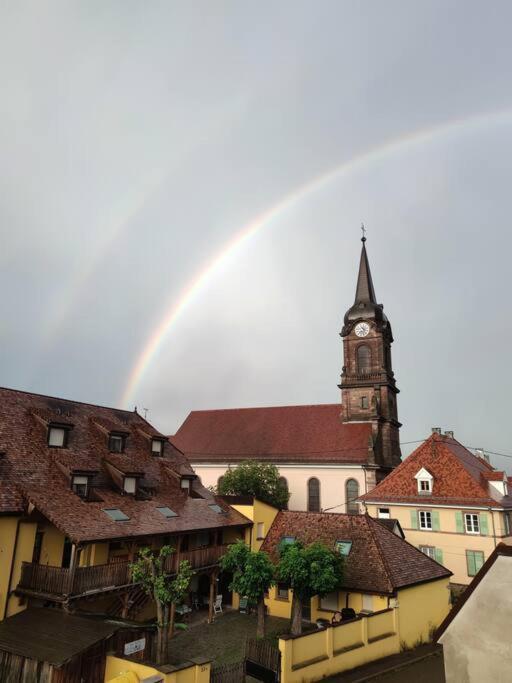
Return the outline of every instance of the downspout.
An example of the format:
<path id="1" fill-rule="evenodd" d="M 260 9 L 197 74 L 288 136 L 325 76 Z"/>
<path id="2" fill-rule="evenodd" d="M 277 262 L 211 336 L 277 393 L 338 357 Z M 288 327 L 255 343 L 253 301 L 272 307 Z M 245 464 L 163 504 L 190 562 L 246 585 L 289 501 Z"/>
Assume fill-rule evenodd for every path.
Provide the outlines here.
<path id="1" fill-rule="evenodd" d="M 12 579 L 14 571 L 14 566 L 16 559 L 17 549 L 19 536 L 19 532 L 20 526 L 22 522 L 22 518 L 20 517 L 17 522 L 14 544 L 12 559 L 7 587 L 7 591 L 5 605 L 4 607 L 3 620 L 5 620 L 6 616 L 11 593 L 11 589 Z"/>
<path id="2" fill-rule="evenodd" d="M 494 519 L 494 515 L 492 510 L 493 509 L 489 507 L 489 508 L 491 515 L 493 531 L 494 546 L 496 549 L 497 544 L 496 537 L 495 524 Z"/>

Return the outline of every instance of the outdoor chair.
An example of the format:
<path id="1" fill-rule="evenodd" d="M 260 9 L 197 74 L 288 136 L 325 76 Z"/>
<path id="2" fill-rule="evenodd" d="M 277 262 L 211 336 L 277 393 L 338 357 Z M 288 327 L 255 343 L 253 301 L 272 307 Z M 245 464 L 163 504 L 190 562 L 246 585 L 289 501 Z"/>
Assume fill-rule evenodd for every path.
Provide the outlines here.
<path id="1" fill-rule="evenodd" d="M 351 619 L 353 619 L 356 617 L 356 613 L 354 609 L 350 608 L 343 608 L 341 611 L 342 619 L 343 621 Z"/>
<path id="2" fill-rule="evenodd" d="M 192 611 L 191 607 L 185 604 L 181 604 L 183 605 L 178 605 L 176 608 L 176 613 L 180 615 L 180 616 L 184 616 Z"/>
<path id="3" fill-rule="evenodd" d="M 249 609 L 248 598 L 243 596 L 240 600 L 239 607 L 239 612 L 242 613 L 247 614 L 249 613 Z"/>
<path id="4" fill-rule="evenodd" d="M 221 595 L 217 595 L 213 608 L 215 616 L 216 614 L 220 614 L 223 612 L 222 607 L 222 600 L 223 596 L 220 594 Z"/>

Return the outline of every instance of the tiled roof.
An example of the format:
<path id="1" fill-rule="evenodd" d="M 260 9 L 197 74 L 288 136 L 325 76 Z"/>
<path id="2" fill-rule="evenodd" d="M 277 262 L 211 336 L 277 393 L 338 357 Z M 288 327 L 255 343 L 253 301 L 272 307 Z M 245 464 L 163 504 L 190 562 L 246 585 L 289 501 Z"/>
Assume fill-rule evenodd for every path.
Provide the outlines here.
<path id="1" fill-rule="evenodd" d="M 249 459 L 268 460 L 274 462 L 307 462 L 312 461 L 342 463 L 367 463 L 371 439 L 372 428 L 370 423 L 343 424 L 340 418 L 341 404 L 314 405 L 198 411 L 191 412 L 178 431 L 170 440 L 177 447 L 192 461 L 232 462 Z"/>
<path id="2" fill-rule="evenodd" d="M 486 481 L 496 472 L 489 463 L 473 454 L 455 439 L 434 433 L 372 490 L 361 497 L 359 500 L 392 503 L 435 504 L 458 505 L 512 507 L 512 496 L 505 496 L 497 500 L 490 495 Z M 423 467 L 433 475 L 433 486 L 432 495 L 419 495 L 415 475 Z"/>
<path id="3" fill-rule="evenodd" d="M 194 474 L 184 456 L 169 443 L 165 443 L 163 457 L 152 456 L 149 434 L 163 436 L 136 413 L 0 388 L 0 453 L 4 453 L 0 458 L 0 513 L 24 513 L 29 502 L 75 542 L 145 535 L 161 534 L 248 524 L 247 519 L 221 502 L 226 514 L 218 515 L 207 506 L 218 501 L 196 479 L 192 485 L 193 498 L 180 488 L 180 474 Z M 141 498 L 123 494 L 115 484 L 117 480 L 112 473 L 112 464 L 118 472 L 138 474 L 141 478 L 141 484 L 151 489 Z M 49 422 L 73 424 L 66 448 L 49 448 L 47 444 L 47 426 Z M 71 475 L 74 471 L 91 474 L 93 495 L 89 501 L 84 501 L 71 490 Z M 109 453 L 107 432 L 115 429 L 127 433 L 124 453 Z M 114 522 L 103 512 L 103 508 L 120 508 L 131 520 L 124 522 Z M 179 515 L 168 520 L 155 509 L 167 505 Z"/>
<path id="4" fill-rule="evenodd" d="M 450 576 L 451 572 L 402 539 L 379 522 L 367 515 L 357 515 L 280 511 L 276 517 L 261 548 L 277 560 L 280 540 L 285 536 L 291 536 L 307 545 L 318 540 L 330 548 L 334 548 L 336 541 L 352 541 L 352 546 L 349 554 L 345 559 L 344 587 L 352 590 L 390 594 L 400 588 L 428 581 Z"/>

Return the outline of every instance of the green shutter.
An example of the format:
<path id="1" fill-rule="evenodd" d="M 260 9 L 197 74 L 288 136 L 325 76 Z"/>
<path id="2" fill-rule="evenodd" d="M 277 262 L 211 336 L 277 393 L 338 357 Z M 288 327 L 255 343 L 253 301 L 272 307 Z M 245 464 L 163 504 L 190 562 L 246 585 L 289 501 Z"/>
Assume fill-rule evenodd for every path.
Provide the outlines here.
<path id="1" fill-rule="evenodd" d="M 480 570 L 484 563 L 484 556 L 483 552 L 476 551 L 478 552 L 474 552 L 475 572 L 476 573 Z"/>
<path id="2" fill-rule="evenodd" d="M 434 510 L 433 512 L 432 510 L 432 529 L 435 531 L 439 531 L 440 527 L 439 512 Z"/>
<path id="3" fill-rule="evenodd" d="M 466 551 L 467 566 L 467 570 L 468 576 L 472 577 L 476 574 L 475 561 L 475 555 L 474 551 Z"/>
<path id="4" fill-rule="evenodd" d="M 438 548 L 435 548 L 435 559 L 438 563 L 443 564 L 443 554 L 442 549 Z"/>
<path id="5" fill-rule="evenodd" d="M 456 532 L 459 533 L 464 533 L 464 527 L 462 513 L 461 511 L 456 511 L 455 513 L 456 527 Z"/>
<path id="6" fill-rule="evenodd" d="M 480 533 L 483 535 L 488 535 L 488 525 L 487 514 L 485 513 L 480 513 L 479 517 L 480 525 Z"/>
<path id="7" fill-rule="evenodd" d="M 411 521 L 411 525 L 412 529 L 418 529 L 418 518 L 417 511 L 415 510 L 411 510 L 410 513 Z"/>

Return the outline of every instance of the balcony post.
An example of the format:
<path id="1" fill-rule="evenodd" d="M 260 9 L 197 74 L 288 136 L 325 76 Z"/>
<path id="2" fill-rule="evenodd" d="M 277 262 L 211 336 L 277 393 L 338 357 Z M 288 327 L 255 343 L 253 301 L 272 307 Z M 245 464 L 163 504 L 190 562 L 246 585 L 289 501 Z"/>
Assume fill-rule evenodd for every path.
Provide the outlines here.
<path id="1" fill-rule="evenodd" d="M 214 602 L 216 597 L 215 593 L 216 593 L 215 589 L 217 574 L 217 570 L 212 570 L 210 577 L 209 605 L 209 609 L 208 624 L 213 623 L 214 619 Z"/>
<path id="2" fill-rule="evenodd" d="M 68 579 L 68 584 L 66 598 L 68 598 L 72 595 L 75 575 L 77 563 L 78 552 L 78 548 L 77 544 L 73 543 L 72 546 L 71 553 L 69 570 Z"/>
<path id="3" fill-rule="evenodd" d="M 132 601 L 130 598 L 131 590 L 133 589 L 128 588 L 125 593 L 122 599 L 123 607 L 122 606 L 121 618 L 126 619 L 128 616 L 129 610 L 132 605 Z M 132 542 L 128 544 L 128 562 L 133 563 L 135 557 L 136 543 Z M 130 573 L 130 579 L 131 577 L 131 571 Z"/>

